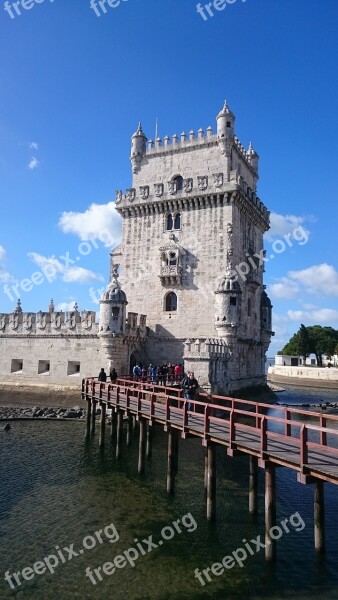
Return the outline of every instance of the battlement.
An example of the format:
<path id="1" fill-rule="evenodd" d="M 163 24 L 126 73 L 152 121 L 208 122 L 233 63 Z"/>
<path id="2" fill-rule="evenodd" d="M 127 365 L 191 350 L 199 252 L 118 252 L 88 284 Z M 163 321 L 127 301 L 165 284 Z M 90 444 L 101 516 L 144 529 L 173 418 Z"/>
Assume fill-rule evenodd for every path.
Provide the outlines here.
<path id="1" fill-rule="evenodd" d="M 184 131 L 179 135 L 173 134 L 171 138 L 167 135 L 162 138 L 158 136 L 155 141 L 151 140 L 147 140 L 145 155 L 148 159 L 154 156 L 161 156 L 169 153 L 182 152 L 193 149 L 201 149 L 219 145 L 219 135 L 213 131 L 210 125 L 205 131 L 201 128 L 195 133 L 192 129 L 187 135 Z M 249 168 L 253 168 L 252 161 L 252 146 L 250 143 L 248 149 L 245 148 L 236 135 L 233 137 L 233 147 L 245 162 Z"/>
<path id="2" fill-rule="evenodd" d="M 28 312 L 20 312 L 16 311 L 8 314 L 0 313 L 0 335 L 23 335 L 27 336 L 38 335 L 75 335 L 96 334 L 98 331 L 98 324 L 96 321 L 96 311 L 76 311 L 69 311 L 45 312 L 39 311 L 38 313 Z"/>

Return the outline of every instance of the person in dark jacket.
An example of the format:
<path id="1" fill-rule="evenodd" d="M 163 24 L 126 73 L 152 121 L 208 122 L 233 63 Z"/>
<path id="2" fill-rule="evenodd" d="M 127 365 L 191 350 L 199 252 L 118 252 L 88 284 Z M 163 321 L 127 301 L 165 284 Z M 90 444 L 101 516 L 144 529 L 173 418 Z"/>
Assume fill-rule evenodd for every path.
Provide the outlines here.
<path id="1" fill-rule="evenodd" d="M 101 370 L 98 377 L 98 380 L 102 382 L 106 382 L 107 378 L 107 374 L 105 373 L 104 368 L 101 368 Z"/>
<path id="2" fill-rule="evenodd" d="M 117 379 L 118 376 L 116 371 L 114 367 L 113 367 L 110 372 L 110 378 L 112 383 L 116 383 Z"/>
<path id="3" fill-rule="evenodd" d="M 188 399 L 189 400 L 193 400 L 195 399 L 197 390 L 199 386 L 197 379 L 194 377 L 194 373 L 193 372 L 189 372 L 182 382 L 182 388 L 184 392 L 184 398 Z M 187 409 L 191 411 L 194 407 L 194 404 L 192 402 L 188 402 L 188 404 Z"/>

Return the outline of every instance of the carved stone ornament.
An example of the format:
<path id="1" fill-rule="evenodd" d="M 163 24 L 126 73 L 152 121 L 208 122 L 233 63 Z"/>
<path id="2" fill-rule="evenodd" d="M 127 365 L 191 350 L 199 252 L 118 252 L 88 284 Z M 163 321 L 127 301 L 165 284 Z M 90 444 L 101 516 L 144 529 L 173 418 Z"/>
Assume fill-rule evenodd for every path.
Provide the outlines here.
<path id="1" fill-rule="evenodd" d="M 208 186 L 208 177 L 206 176 L 199 176 L 198 179 L 198 188 L 203 191 L 204 190 L 206 190 Z"/>
<path id="2" fill-rule="evenodd" d="M 171 181 L 169 181 L 168 184 L 169 193 L 172 195 L 176 194 L 177 192 L 177 181 L 173 180 Z"/>
<path id="3" fill-rule="evenodd" d="M 18 315 L 14 313 L 10 315 L 9 320 L 10 327 L 14 330 L 18 329 L 19 323 L 19 319 Z"/>
<path id="4" fill-rule="evenodd" d="M 83 311 L 81 318 L 81 322 L 82 328 L 86 329 L 90 329 L 92 325 L 93 321 L 91 312 Z"/>
<path id="5" fill-rule="evenodd" d="M 30 329 L 32 328 L 33 320 L 32 314 L 29 313 L 25 315 L 23 321 L 23 325 L 25 329 Z"/>
<path id="6" fill-rule="evenodd" d="M 145 200 L 146 199 L 149 197 L 149 186 L 145 185 L 147 186 L 140 186 L 140 195 L 141 199 Z"/>
<path id="7" fill-rule="evenodd" d="M 115 190 L 115 204 L 119 204 L 122 200 L 123 198 L 122 190 Z"/>
<path id="8" fill-rule="evenodd" d="M 136 192 L 135 188 L 130 188 L 126 190 L 126 197 L 129 202 L 133 202 L 134 201 L 136 196 Z"/>
<path id="9" fill-rule="evenodd" d="M 188 179 L 184 179 L 183 184 L 184 191 L 188 193 L 192 191 L 193 187 L 193 179 L 191 178 L 186 178 Z"/>
<path id="10" fill-rule="evenodd" d="M 41 329 L 45 329 L 47 323 L 46 314 L 39 311 L 38 315 L 37 316 L 37 327 Z"/>
<path id="11" fill-rule="evenodd" d="M 157 183 L 159 184 L 154 184 L 155 192 L 155 196 L 160 197 L 162 196 L 164 191 L 164 187 L 162 183 Z"/>
<path id="12" fill-rule="evenodd" d="M 217 173 L 213 175 L 213 183 L 214 187 L 219 188 L 223 186 L 223 173 Z"/>
<path id="13" fill-rule="evenodd" d="M 233 227 L 232 223 L 228 223 L 227 226 L 227 232 L 228 234 L 232 234 L 233 232 Z"/>

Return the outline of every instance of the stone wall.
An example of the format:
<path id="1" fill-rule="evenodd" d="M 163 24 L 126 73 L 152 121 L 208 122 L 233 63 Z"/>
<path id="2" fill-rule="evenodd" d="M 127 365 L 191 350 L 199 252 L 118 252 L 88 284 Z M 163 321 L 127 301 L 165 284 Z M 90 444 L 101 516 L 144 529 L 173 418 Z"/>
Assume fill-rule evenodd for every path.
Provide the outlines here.
<path id="1" fill-rule="evenodd" d="M 270 366 L 268 372 L 268 380 L 272 382 L 303 386 L 317 387 L 338 388 L 338 368 L 316 367 L 308 367 L 300 366 L 296 367 L 286 366 Z"/>

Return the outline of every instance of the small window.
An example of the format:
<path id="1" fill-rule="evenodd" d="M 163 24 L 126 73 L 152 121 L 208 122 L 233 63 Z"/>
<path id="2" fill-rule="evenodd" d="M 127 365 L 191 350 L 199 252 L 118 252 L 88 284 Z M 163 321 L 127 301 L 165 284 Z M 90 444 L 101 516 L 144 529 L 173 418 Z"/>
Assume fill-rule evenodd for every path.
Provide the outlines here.
<path id="1" fill-rule="evenodd" d="M 174 229 L 177 230 L 181 228 L 181 215 L 180 213 L 176 213 L 175 215 L 174 222 Z"/>
<path id="2" fill-rule="evenodd" d="M 11 372 L 13 373 L 17 373 L 22 372 L 23 368 L 23 359 L 12 359 L 11 362 Z"/>
<path id="3" fill-rule="evenodd" d="M 172 214 L 168 214 L 166 220 L 166 230 L 169 231 L 173 229 L 173 219 Z"/>
<path id="4" fill-rule="evenodd" d="M 252 303 L 250 298 L 248 299 L 247 308 L 248 316 L 251 317 L 252 315 Z"/>
<path id="5" fill-rule="evenodd" d="M 117 321 L 118 319 L 119 313 L 120 311 L 119 307 L 113 307 L 112 309 L 113 321 Z"/>
<path id="6" fill-rule="evenodd" d="M 67 371 L 67 375 L 70 376 L 78 375 L 80 372 L 80 363 L 75 361 L 68 361 Z"/>
<path id="7" fill-rule="evenodd" d="M 231 122 L 227 121 L 226 123 L 226 127 L 229 128 L 231 128 Z"/>
<path id="8" fill-rule="evenodd" d="M 39 360 L 38 365 L 38 374 L 49 374 L 50 370 L 50 361 L 46 360 Z"/>
<path id="9" fill-rule="evenodd" d="M 232 306 L 236 306 L 237 302 L 237 298 L 235 297 L 230 297 L 230 305 Z"/>
<path id="10" fill-rule="evenodd" d="M 177 297 L 175 293 L 173 292 L 169 292 L 171 293 L 168 293 L 165 299 L 165 310 L 168 312 L 172 312 L 177 310 Z"/>
<path id="11" fill-rule="evenodd" d="M 177 257 L 175 252 L 170 252 L 169 257 L 169 264 L 170 266 L 174 266 L 177 265 Z"/>
<path id="12" fill-rule="evenodd" d="M 177 191 L 181 191 L 183 188 L 183 177 L 179 175 L 175 177 L 174 177 L 173 181 L 175 181 L 177 185 Z"/>

